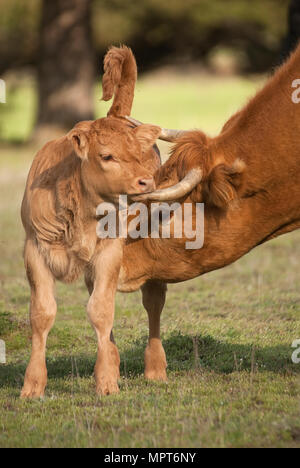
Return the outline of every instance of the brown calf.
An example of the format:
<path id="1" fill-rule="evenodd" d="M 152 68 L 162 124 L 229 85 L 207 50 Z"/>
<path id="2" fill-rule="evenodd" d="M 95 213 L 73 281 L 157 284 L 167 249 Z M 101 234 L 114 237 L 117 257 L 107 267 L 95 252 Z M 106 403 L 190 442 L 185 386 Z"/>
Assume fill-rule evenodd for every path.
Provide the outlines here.
<path id="1" fill-rule="evenodd" d="M 118 391 L 119 359 L 118 351 L 111 336 L 113 324 L 115 291 L 123 253 L 123 240 L 99 240 L 96 234 L 96 208 L 103 201 L 115 202 L 119 194 L 138 194 L 148 192 L 155 188 L 153 175 L 160 163 L 153 146 L 160 132 L 158 127 L 148 125 L 135 129 L 122 117 L 130 113 L 133 100 L 136 77 L 136 64 L 130 49 L 124 47 L 119 49 L 113 48 L 109 51 L 105 60 L 104 99 L 109 100 L 115 92 L 114 102 L 107 118 L 89 122 L 81 122 L 65 136 L 49 143 L 37 154 L 30 170 L 22 206 L 22 219 L 26 234 L 24 257 L 26 270 L 31 289 L 30 313 L 32 332 L 32 354 L 26 373 L 22 397 L 43 397 L 47 379 L 45 357 L 47 336 L 54 322 L 57 308 L 54 294 L 55 280 L 71 282 L 84 272 L 91 297 L 88 304 L 88 315 L 98 337 L 98 357 L 95 369 L 97 392 L 104 394 Z"/>

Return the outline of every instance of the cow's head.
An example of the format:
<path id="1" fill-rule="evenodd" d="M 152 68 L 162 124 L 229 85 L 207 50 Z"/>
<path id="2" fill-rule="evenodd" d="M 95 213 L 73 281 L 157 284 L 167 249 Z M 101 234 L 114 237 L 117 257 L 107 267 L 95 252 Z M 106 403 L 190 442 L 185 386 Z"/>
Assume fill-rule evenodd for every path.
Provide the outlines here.
<path id="1" fill-rule="evenodd" d="M 177 184 L 161 189 L 149 194 L 145 194 L 135 197 L 135 201 L 173 201 L 182 199 L 191 193 L 193 201 L 202 202 L 220 209 L 226 209 L 231 201 L 238 197 L 244 186 L 244 177 L 245 163 L 239 159 L 233 159 L 231 163 L 225 160 L 222 150 L 216 150 L 216 144 L 213 152 L 209 143 L 209 139 L 205 134 L 200 131 L 183 131 L 162 129 L 159 138 L 169 142 L 175 143 L 170 160 L 164 168 L 157 174 L 158 184 L 169 185 L 166 179 L 166 168 L 169 173 L 171 168 L 176 168 L 175 178 L 180 179 Z M 127 120 L 138 127 L 143 124 L 127 116 Z"/>
<path id="2" fill-rule="evenodd" d="M 153 146 L 161 131 L 159 127 L 151 125 L 144 125 L 134 128 L 124 119 L 111 116 L 91 122 L 84 122 L 79 124 L 68 134 L 68 138 L 71 143 L 76 154 L 83 161 L 81 170 L 83 183 L 87 190 L 104 199 L 115 199 L 118 194 L 144 194 L 155 190 L 154 173 L 154 167 L 149 166 L 149 160 L 157 159 Z"/>

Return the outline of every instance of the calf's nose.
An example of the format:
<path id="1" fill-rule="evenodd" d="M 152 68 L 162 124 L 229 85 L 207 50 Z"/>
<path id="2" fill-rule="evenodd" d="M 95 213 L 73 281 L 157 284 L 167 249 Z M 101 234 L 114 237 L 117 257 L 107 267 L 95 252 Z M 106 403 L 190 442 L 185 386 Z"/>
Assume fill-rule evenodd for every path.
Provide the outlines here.
<path id="1" fill-rule="evenodd" d="M 152 178 L 138 178 L 136 183 L 139 193 L 146 193 L 154 191 L 156 187 L 155 184 L 154 179 Z"/>

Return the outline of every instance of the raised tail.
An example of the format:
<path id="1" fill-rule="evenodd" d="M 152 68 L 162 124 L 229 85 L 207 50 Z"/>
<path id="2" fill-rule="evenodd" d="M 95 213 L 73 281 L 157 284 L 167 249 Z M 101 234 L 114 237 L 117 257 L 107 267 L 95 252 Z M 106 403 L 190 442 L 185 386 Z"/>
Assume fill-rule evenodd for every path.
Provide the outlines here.
<path id="1" fill-rule="evenodd" d="M 134 91 L 137 78 L 137 68 L 136 61 L 132 52 L 131 49 L 125 46 L 121 46 L 120 48 L 115 47 L 111 47 L 107 53 L 104 60 L 104 74 L 102 83 L 103 89 L 103 95 L 102 100 L 109 101 L 114 96 L 114 100 L 111 108 L 108 113 L 108 115 L 121 116 L 130 115 L 134 97 Z"/>

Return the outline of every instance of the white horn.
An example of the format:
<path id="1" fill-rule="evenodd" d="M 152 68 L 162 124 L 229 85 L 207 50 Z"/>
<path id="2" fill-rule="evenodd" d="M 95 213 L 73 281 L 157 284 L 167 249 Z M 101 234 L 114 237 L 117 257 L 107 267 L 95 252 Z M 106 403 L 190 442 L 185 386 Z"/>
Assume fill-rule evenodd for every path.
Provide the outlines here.
<path id="1" fill-rule="evenodd" d="M 147 194 L 138 195 L 131 198 L 135 201 L 171 201 L 179 199 L 187 195 L 201 182 L 203 173 L 200 168 L 195 168 L 188 172 L 186 176 L 177 184 L 173 186 L 168 188 L 155 191 Z"/>
<path id="2" fill-rule="evenodd" d="M 161 140 L 163 140 L 169 142 L 174 142 L 186 133 L 187 133 L 186 131 L 174 130 L 170 129 L 166 129 L 162 128 L 160 137 L 158 138 Z"/>
<path id="3" fill-rule="evenodd" d="M 188 133 L 186 131 L 176 130 L 174 130 L 162 128 L 161 131 L 161 135 L 160 133 L 159 139 L 162 140 L 169 142 L 173 142 L 175 141 L 186 133 Z M 126 119 L 130 122 L 136 127 L 137 127 L 143 124 L 139 121 L 128 116 L 126 116 Z"/>

